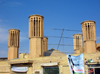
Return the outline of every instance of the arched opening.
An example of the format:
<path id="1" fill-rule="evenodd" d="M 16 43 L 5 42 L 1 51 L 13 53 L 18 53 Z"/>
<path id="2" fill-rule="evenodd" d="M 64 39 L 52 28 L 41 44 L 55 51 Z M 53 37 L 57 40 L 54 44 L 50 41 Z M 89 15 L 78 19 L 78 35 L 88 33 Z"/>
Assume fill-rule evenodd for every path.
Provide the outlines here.
<path id="1" fill-rule="evenodd" d="M 100 53 L 100 47 L 99 47 L 97 49 Z"/>

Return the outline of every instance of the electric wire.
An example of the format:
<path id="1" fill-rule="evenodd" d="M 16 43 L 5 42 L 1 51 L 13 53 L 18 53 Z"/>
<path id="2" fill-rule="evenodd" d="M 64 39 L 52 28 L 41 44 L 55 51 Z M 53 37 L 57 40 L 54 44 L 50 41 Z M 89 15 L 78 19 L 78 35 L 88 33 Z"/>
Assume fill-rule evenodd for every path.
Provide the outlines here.
<path id="1" fill-rule="evenodd" d="M 74 31 L 83 32 L 80 30 L 73 30 L 69 29 L 65 29 L 63 30 L 65 31 Z M 54 30 L 62 30 L 64 29 L 62 29 L 50 28 L 45 28 L 43 29 Z"/>
<path id="2" fill-rule="evenodd" d="M 80 46 L 78 45 L 68 45 L 64 44 L 60 44 L 59 45 L 64 46 Z M 48 44 L 49 45 L 57 45 L 59 44 Z"/>
<path id="3" fill-rule="evenodd" d="M 44 36 L 47 37 L 51 37 L 60 38 L 60 36 Z M 76 38 L 70 37 L 61 37 L 64 38 L 73 39 L 77 39 Z M 81 39 L 80 37 L 79 39 Z"/>

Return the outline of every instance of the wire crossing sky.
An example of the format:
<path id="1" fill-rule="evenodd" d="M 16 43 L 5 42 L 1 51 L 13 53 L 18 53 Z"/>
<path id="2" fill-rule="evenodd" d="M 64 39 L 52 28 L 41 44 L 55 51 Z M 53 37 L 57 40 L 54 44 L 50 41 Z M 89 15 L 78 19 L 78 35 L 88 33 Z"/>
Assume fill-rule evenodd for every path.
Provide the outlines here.
<path id="1" fill-rule="evenodd" d="M 20 42 L 19 53 L 28 53 L 29 51 L 29 38 L 28 34 L 29 20 L 28 18 L 30 15 L 37 14 L 44 16 L 44 36 L 47 36 L 48 38 L 48 49 L 55 48 L 53 49 L 57 49 L 59 43 L 59 51 L 64 52 L 74 52 L 73 49 L 73 34 L 82 34 L 82 27 L 80 23 L 86 20 L 93 20 L 97 23 L 95 24 L 96 30 L 96 36 L 97 42 L 95 43 L 100 43 L 100 0 L 0 0 L 0 57 L 7 57 L 8 51 L 8 30 L 11 29 L 19 29 L 20 31 Z M 64 29 L 62 39 L 61 37 L 60 45 L 59 42 L 62 32 L 62 29 Z"/>

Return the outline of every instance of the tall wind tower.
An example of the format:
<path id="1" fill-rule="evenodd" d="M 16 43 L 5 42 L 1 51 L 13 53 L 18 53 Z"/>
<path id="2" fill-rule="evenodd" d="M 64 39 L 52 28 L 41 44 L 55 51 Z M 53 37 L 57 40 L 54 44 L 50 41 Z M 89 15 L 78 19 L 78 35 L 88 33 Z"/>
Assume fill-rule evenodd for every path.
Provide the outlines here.
<path id="1" fill-rule="evenodd" d="M 74 51 L 75 54 L 79 54 L 83 52 L 82 46 L 83 47 L 82 34 L 74 34 L 73 37 Z"/>
<path id="2" fill-rule="evenodd" d="M 43 53 L 47 51 L 48 49 L 48 38 L 46 37 L 44 37 L 42 41 L 43 41 L 42 45 L 43 43 Z"/>
<path id="3" fill-rule="evenodd" d="M 20 31 L 16 29 L 10 29 L 9 32 L 8 46 L 8 59 L 11 59 L 18 58 L 19 44 L 19 33 Z"/>
<path id="4" fill-rule="evenodd" d="M 80 24 L 82 24 L 82 30 L 84 43 L 84 53 L 95 53 L 96 51 L 96 38 L 95 25 L 95 21 L 87 20 L 88 21 L 84 21 Z"/>
<path id="5" fill-rule="evenodd" d="M 44 17 L 40 15 L 34 14 L 36 15 L 30 15 L 29 18 L 29 56 L 30 58 L 42 56 L 43 54 L 43 50 L 42 47 L 43 49 L 42 45 L 42 41 L 44 36 L 43 33 L 43 19 Z"/>

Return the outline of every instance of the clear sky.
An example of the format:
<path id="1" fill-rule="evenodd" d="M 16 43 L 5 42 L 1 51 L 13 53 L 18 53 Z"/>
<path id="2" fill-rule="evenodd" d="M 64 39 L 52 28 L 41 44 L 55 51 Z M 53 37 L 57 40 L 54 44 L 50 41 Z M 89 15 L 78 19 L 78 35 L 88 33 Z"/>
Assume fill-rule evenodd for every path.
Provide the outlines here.
<path id="1" fill-rule="evenodd" d="M 80 23 L 86 20 L 93 20 L 97 23 L 95 24 L 96 28 L 96 32 L 97 42 L 95 43 L 100 43 L 100 0 L 0 0 L 0 57 L 7 57 L 8 51 L 8 30 L 11 29 L 19 29 L 20 31 L 20 42 L 19 53 L 28 53 L 29 51 L 29 47 L 28 30 L 28 21 L 29 23 L 28 17 L 33 14 L 39 14 L 44 16 L 44 28 L 51 28 L 49 29 L 44 29 L 44 36 L 48 37 L 48 41 L 49 44 L 58 44 L 59 42 L 62 31 L 63 30 L 50 30 L 53 29 L 63 29 L 78 30 L 82 30 L 81 24 Z M 72 37 L 70 38 L 65 38 L 61 40 L 61 44 L 63 44 L 63 40 L 65 45 L 73 45 L 73 41 L 72 36 L 73 34 L 82 33 L 79 31 L 64 31 L 63 33 L 63 37 Z M 74 52 L 73 50 L 73 46 L 59 46 L 59 51 L 63 52 L 63 47 L 65 52 Z M 57 49 L 57 45 L 48 45 L 48 49 L 54 48 Z M 47 36 L 54 36 L 58 36 L 58 38 L 56 37 L 50 37 Z"/>

